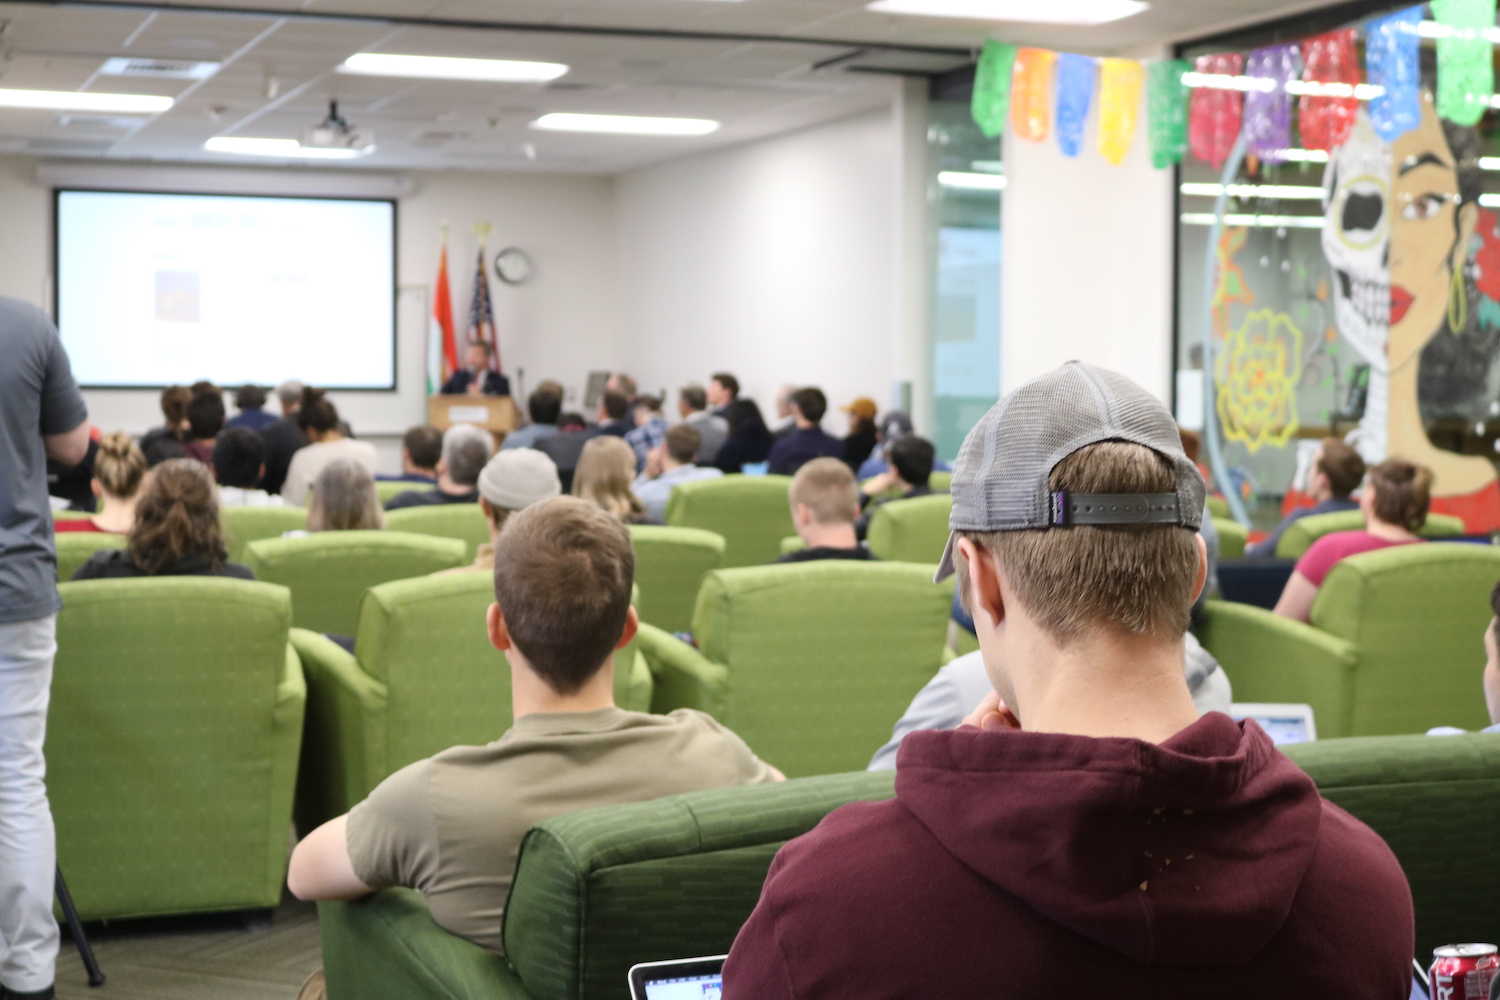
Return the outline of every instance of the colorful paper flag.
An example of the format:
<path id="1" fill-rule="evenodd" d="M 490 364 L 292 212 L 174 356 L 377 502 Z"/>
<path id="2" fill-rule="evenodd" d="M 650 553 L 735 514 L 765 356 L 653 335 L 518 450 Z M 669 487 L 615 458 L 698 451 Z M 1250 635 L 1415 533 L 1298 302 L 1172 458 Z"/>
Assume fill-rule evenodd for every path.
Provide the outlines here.
<path id="1" fill-rule="evenodd" d="M 1248 150 L 1267 162 L 1281 162 L 1291 145 L 1291 98 L 1286 89 L 1286 84 L 1300 75 L 1300 60 L 1297 44 L 1276 45 L 1252 50 L 1246 63 L 1245 75 L 1258 85 L 1246 92 L 1243 109 L 1243 126 Z"/>
<path id="2" fill-rule="evenodd" d="M 452 301 L 448 272 L 448 258 L 445 227 L 444 241 L 441 248 L 438 274 L 435 282 L 433 305 L 428 344 L 429 349 L 427 378 L 429 394 L 435 394 L 459 366 L 454 327 Z"/>
<path id="3" fill-rule="evenodd" d="M 1122 163 L 1132 144 L 1137 125 L 1137 120 L 1145 70 L 1138 60 L 1106 58 L 1099 61 L 1100 97 L 1098 131 L 1098 147 L 1102 156 L 1116 166 Z"/>
<path id="4" fill-rule="evenodd" d="M 1016 46 L 987 40 L 981 52 L 976 70 L 971 101 L 971 115 L 985 136 L 992 139 L 1001 134 L 1009 112 L 1012 82 L 1017 52 Z"/>
<path id="5" fill-rule="evenodd" d="M 1093 93 L 1095 60 L 1090 57 L 1074 54 L 1062 54 L 1058 57 L 1057 70 L 1056 127 L 1058 145 L 1065 156 L 1076 157 L 1081 149 L 1084 130 Z"/>
<path id="6" fill-rule="evenodd" d="M 1381 91 L 1370 99 L 1367 110 L 1376 134 L 1388 143 L 1420 124 L 1420 93 L 1419 26 L 1424 9 L 1418 5 L 1369 23 L 1366 28 L 1366 67 L 1368 84 Z"/>
<path id="7" fill-rule="evenodd" d="M 1494 90 L 1494 75 L 1491 42 L 1483 33 L 1495 25 L 1496 0 L 1432 0 L 1430 5 L 1436 22 L 1449 31 L 1437 38 L 1437 88 L 1436 109 L 1439 116 L 1465 126 L 1476 125 L 1487 109 Z"/>
<path id="8" fill-rule="evenodd" d="M 1058 55 L 1050 50 L 1023 47 L 1017 51 L 1012 87 L 1010 112 L 1012 131 L 1017 137 L 1033 141 L 1040 141 L 1046 137 L 1051 109 L 1050 98 L 1052 71 Z"/>
<path id="9" fill-rule="evenodd" d="M 1179 163 L 1187 148 L 1189 90 L 1182 80 L 1183 75 L 1193 69 L 1188 62 L 1181 60 L 1152 61 L 1147 66 L 1147 86 L 1148 128 L 1153 166 L 1160 169 Z"/>
<path id="10" fill-rule="evenodd" d="M 1235 89 L 1199 86 L 1192 89 L 1189 113 L 1189 143 L 1194 155 L 1219 169 L 1223 164 L 1233 147 L 1241 128 L 1243 105 L 1243 92 Z M 1220 53 L 1198 57 L 1195 63 L 1195 71 L 1200 74 L 1231 78 L 1241 76 L 1245 58 L 1240 53 Z"/>
<path id="11" fill-rule="evenodd" d="M 1353 89 L 1360 83 L 1356 49 L 1357 42 L 1355 29 L 1350 28 L 1313 37 L 1302 43 L 1303 82 L 1320 88 L 1322 93 L 1306 92 L 1298 100 L 1300 135 L 1305 148 L 1327 151 L 1343 144 L 1353 126 L 1359 103 Z"/>

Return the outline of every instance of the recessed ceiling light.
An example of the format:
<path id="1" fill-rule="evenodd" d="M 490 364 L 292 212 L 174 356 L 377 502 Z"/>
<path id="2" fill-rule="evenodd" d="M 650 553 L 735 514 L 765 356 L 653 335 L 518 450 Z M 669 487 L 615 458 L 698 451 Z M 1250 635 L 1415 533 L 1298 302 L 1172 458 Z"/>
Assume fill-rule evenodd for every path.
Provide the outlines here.
<path id="1" fill-rule="evenodd" d="M 346 74 L 501 82 L 547 82 L 568 73 L 569 66 L 558 63 L 375 53 L 360 53 L 350 57 L 338 68 L 338 72 Z"/>
<path id="2" fill-rule="evenodd" d="M 938 174 L 938 181 L 941 186 L 958 189 L 996 191 L 1004 190 L 1007 181 L 1003 175 L 975 172 L 943 171 Z"/>
<path id="3" fill-rule="evenodd" d="M 215 61 L 198 61 L 121 57 L 106 59 L 98 72 L 103 75 L 196 80 L 207 79 L 217 72 L 221 64 Z"/>
<path id="4" fill-rule="evenodd" d="M 39 109 L 49 110 L 153 114 L 169 110 L 174 104 L 174 98 L 164 96 L 64 91 L 48 91 L 13 89 L 0 89 L 0 107 Z"/>
<path id="5" fill-rule="evenodd" d="M 721 126 L 718 121 L 685 118 L 648 117 L 591 114 L 549 113 L 531 123 L 532 128 L 555 131 L 649 135 L 704 135 L 715 131 Z"/>
<path id="6" fill-rule="evenodd" d="M 375 150 L 373 145 L 358 149 L 342 147 L 314 147 L 304 146 L 294 139 L 261 138 L 223 136 L 211 138 L 205 142 L 204 148 L 211 152 L 230 154 L 306 159 L 350 159 L 364 156 Z"/>
<path id="7" fill-rule="evenodd" d="M 1139 0 L 1007 0 L 876 0 L 866 5 L 868 9 L 876 12 L 993 21 L 1028 22 L 1088 26 L 1100 24 L 1131 16 L 1148 8 L 1149 4 Z"/>

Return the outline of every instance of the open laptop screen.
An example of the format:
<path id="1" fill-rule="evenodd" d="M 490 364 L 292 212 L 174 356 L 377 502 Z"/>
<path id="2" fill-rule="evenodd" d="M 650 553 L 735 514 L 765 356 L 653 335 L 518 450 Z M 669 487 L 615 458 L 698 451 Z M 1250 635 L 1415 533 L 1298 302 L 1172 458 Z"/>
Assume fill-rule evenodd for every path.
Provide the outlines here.
<path id="1" fill-rule="evenodd" d="M 722 968 L 726 955 L 701 958 L 639 964 L 630 969 L 629 980 L 632 1000 L 719 1000 L 722 993 Z"/>

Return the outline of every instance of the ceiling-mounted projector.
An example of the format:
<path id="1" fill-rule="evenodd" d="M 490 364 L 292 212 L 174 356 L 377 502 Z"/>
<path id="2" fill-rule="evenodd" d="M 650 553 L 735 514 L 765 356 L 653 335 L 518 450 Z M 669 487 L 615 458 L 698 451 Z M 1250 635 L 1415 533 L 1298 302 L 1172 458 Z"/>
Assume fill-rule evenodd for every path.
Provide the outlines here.
<path id="1" fill-rule="evenodd" d="M 345 149 L 364 151 L 372 149 L 375 141 L 373 131 L 355 128 L 338 113 L 338 102 L 330 101 L 328 114 L 320 124 L 304 129 L 300 136 L 300 145 L 304 147 L 327 149 Z"/>

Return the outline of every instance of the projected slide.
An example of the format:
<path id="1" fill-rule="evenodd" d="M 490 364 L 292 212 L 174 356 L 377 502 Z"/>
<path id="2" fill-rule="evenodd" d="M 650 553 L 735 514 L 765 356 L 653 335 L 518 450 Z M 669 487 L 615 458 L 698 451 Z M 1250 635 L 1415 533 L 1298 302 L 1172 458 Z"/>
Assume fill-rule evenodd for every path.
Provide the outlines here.
<path id="1" fill-rule="evenodd" d="M 208 379 L 227 387 L 248 382 L 270 385 L 292 377 L 324 387 L 394 389 L 394 204 L 384 201 L 72 191 L 57 192 L 57 317 L 77 381 L 86 386 L 152 387 Z"/>

